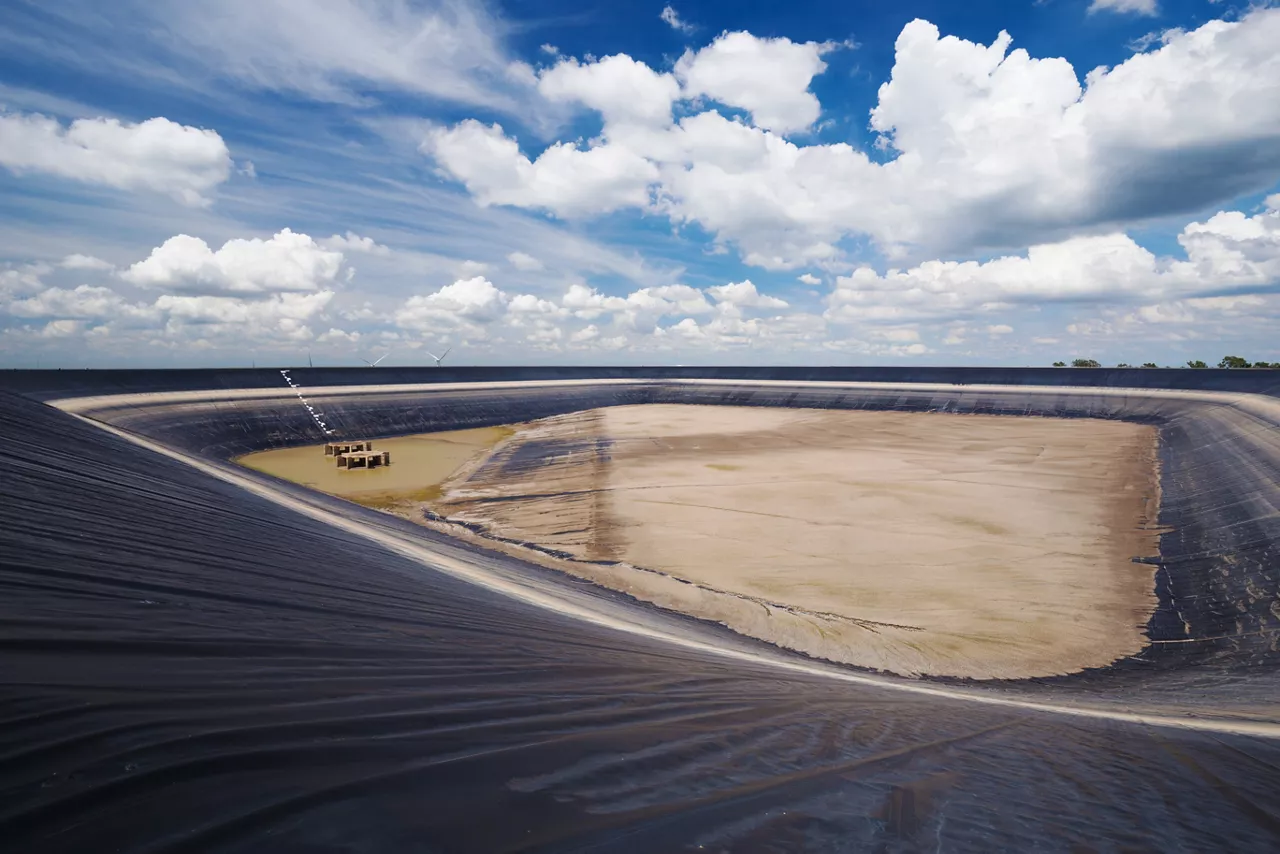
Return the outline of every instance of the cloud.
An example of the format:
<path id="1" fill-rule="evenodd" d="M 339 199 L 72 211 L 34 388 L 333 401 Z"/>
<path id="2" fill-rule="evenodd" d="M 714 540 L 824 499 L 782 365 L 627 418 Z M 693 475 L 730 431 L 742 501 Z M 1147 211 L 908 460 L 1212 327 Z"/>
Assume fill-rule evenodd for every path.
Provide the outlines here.
<path id="1" fill-rule="evenodd" d="M 508 262 L 514 267 L 519 270 L 528 272 L 539 271 L 545 267 L 540 260 L 533 256 L 523 252 L 515 251 L 507 255 Z"/>
<path id="2" fill-rule="evenodd" d="M 49 287 L 32 296 L 14 300 L 3 306 L 3 313 L 13 318 L 50 319 L 37 333 L 38 337 L 68 338 L 87 335 L 99 343 L 168 344 L 184 343 L 212 348 L 216 339 L 223 347 L 253 341 L 263 342 L 300 341 L 312 338 L 307 322 L 324 314 L 336 293 L 330 290 L 311 293 L 269 293 L 244 296 L 162 293 L 152 302 L 134 301 L 106 286 L 81 285 L 74 288 Z"/>
<path id="3" fill-rule="evenodd" d="M 807 285 L 814 286 L 821 284 L 821 279 L 809 273 L 805 273 L 797 277 L 797 280 Z"/>
<path id="4" fill-rule="evenodd" d="M 556 351 L 560 350 L 559 342 L 564 338 L 563 330 L 555 326 L 539 326 L 528 332 L 524 337 L 524 341 L 541 350 Z"/>
<path id="5" fill-rule="evenodd" d="M 316 339 L 317 343 L 326 344 L 334 343 L 349 344 L 358 344 L 362 337 L 361 332 L 355 331 L 350 332 L 335 328 L 331 328 L 325 332 L 320 334 Z"/>
<path id="6" fill-rule="evenodd" d="M 1187 258 L 1157 257 L 1122 233 L 1074 238 L 1059 243 L 1032 246 L 1024 256 L 1006 256 L 983 262 L 929 261 L 907 270 L 890 270 L 882 275 L 866 266 L 838 279 L 828 299 L 827 319 L 838 321 L 898 322 L 926 318 L 947 318 L 1000 309 L 1016 304 L 1043 304 L 1047 302 L 1131 303 L 1269 291 L 1280 283 L 1280 211 L 1271 210 L 1249 217 L 1239 212 L 1219 212 L 1205 221 L 1189 223 L 1177 238 Z"/>
<path id="7" fill-rule="evenodd" d="M 1280 140 L 1280 105 L 1270 108 L 1280 61 L 1266 45 L 1280 36 L 1280 12 L 1260 12 L 1236 23 L 1213 21 L 1192 32 L 1172 35 L 1159 50 L 1133 56 L 1114 68 L 1090 71 L 1082 88 L 1071 66 L 1063 59 L 1033 59 L 1023 50 L 1009 50 L 1011 39 L 1004 33 L 989 47 L 941 36 L 932 25 L 917 21 L 903 28 L 891 81 L 883 87 L 871 123 L 901 155 L 883 173 L 902 188 L 892 193 L 898 202 L 909 198 L 908 190 L 950 181 L 943 194 L 896 224 L 890 241 L 934 243 L 952 248 L 1019 245 L 1062 236 L 1076 230 L 1192 211 L 1272 180 L 1280 166 L 1280 149 L 1262 139 Z M 1232 104 L 1268 101 L 1261 113 L 1236 109 Z"/>
<path id="8" fill-rule="evenodd" d="M 666 5 L 662 10 L 659 17 L 673 29 L 679 32 L 686 34 L 692 33 L 695 29 L 695 27 L 681 19 L 674 7 L 670 5 Z"/>
<path id="9" fill-rule="evenodd" d="M 145 313 L 145 308 L 130 305 L 110 288 L 97 286 L 82 285 L 73 289 L 49 288 L 32 297 L 11 302 L 6 309 L 13 316 L 27 318 L 109 319 L 131 314 Z"/>
<path id="10" fill-rule="evenodd" d="M 609 314 L 616 325 L 631 331 L 652 332 L 663 318 L 674 316 L 712 314 L 714 309 L 703 291 L 686 285 L 676 284 L 638 289 L 622 297 L 605 295 L 585 285 L 572 284 L 561 299 L 561 305 L 577 318 L 593 322 Z"/>
<path id="11" fill-rule="evenodd" d="M 1183 254 L 1160 257 L 1120 232 L 1077 237 L 982 261 L 932 260 L 882 272 L 866 266 L 840 276 L 834 271 L 822 315 L 789 304 L 785 290 L 767 294 L 750 279 L 699 287 L 676 283 L 609 290 L 574 281 L 556 295 L 505 292 L 488 275 L 469 274 L 435 291 L 391 300 L 342 288 L 343 251 L 286 230 L 269 239 L 230 241 L 218 250 L 183 234 L 160 245 L 146 260 L 118 272 L 108 264 L 81 261 L 34 264 L 0 270 L 0 318 L 6 340 L 72 350 L 76 338 L 103 352 L 155 352 L 152 347 L 204 352 L 299 352 L 298 345 L 413 347 L 428 334 L 446 334 L 478 358 L 516 352 L 619 352 L 626 358 L 664 354 L 675 361 L 747 347 L 764 358 L 801 359 L 851 353 L 878 358 L 909 358 L 948 348 L 1016 350 L 1057 333 L 1109 341 L 1141 334 L 1145 340 L 1191 341 L 1216 336 L 1221 340 L 1268 339 L 1267 327 L 1280 319 L 1280 212 L 1273 207 L 1251 214 L 1227 210 L 1186 224 L 1178 236 Z M 346 231 L 332 244 L 361 252 L 379 244 Z M 336 255 L 309 274 L 297 258 Z M 513 250 L 494 270 L 529 264 Z M 147 289 L 140 295 L 124 289 L 130 284 Z M 1256 344 L 1254 358 L 1270 358 Z M 769 285 L 787 287 L 782 276 Z"/>
<path id="12" fill-rule="evenodd" d="M 162 295 L 156 300 L 155 307 L 181 323 L 268 327 L 284 330 L 301 338 L 302 321 L 310 320 L 323 312 L 332 300 L 335 292 L 326 290 L 314 293 L 276 293 L 261 299 L 246 299 L 238 297 L 206 295 Z"/>
<path id="13" fill-rule="evenodd" d="M 327 0 L 321 3 L 303 3 L 296 0 L 223 0 L 169 4 L 130 3 L 129 10 L 168 47 L 186 60 L 198 59 L 208 68 L 255 88 L 302 93 L 313 98 L 352 103 L 368 102 L 384 92 L 408 92 L 517 113 L 528 101 L 519 94 L 531 83 L 526 69 L 510 57 L 502 40 L 504 25 L 489 14 L 484 5 L 460 0 L 384 0 Z"/>
<path id="14" fill-rule="evenodd" d="M 564 217 L 588 217 L 629 207 L 664 214 L 676 223 L 696 223 L 721 244 L 735 244 L 746 263 L 772 270 L 842 263 L 845 239 L 867 235 L 890 260 L 987 253 L 1105 233 L 1161 217 L 1188 213 L 1272 186 L 1280 172 L 1280 52 L 1280 9 L 1256 9 L 1238 21 L 1211 21 L 1191 32 L 1165 32 L 1163 46 L 1080 77 L 1066 59 L 1034 59 L 1003 32 L 988 46 L 941 34 L 933 24 L 918 19 L 906 25 L 895 42 L 895 64 L 870 116 L 884 153 L 873 157 L 845 143 L 798 145 L 781 134 L 810 126 L 821 111 L 808 86 L 829 46 L 729 33 L 676 63 L 684 99 L 701 97 L 748 111 L 755 126 L 708 108 L 663 126 L 652 123 L 666 107 L 637 109 L 649 124 L 621 120 L 622 108 L 592 95 L 606 122 L 602 137 L 584 147 L 558 142 L 531 161 L 500 128 L 471 121 L 437 132 L 427 148 L 448 175 L 464 183 L 478 202 L 546 210 Z M 643 78 L 635 62 L 612 56 L 610 60 Z"/>
<path id="15" fill-rule="evenodd" d="M 91 270 L 102 271 L 114 269 L 114 265 L 96 257 L 77 253 L 73 253 L 65 257 L 58 265 L 63 268 L 77 270 Z"/>
<path id="16" fill-rule="evenodd" d="M 46 338 L 65 338 L 80 335 L 87 329 L 87 325 L 84 321 L 64 319 L 48 322 L 40 332 L 40 336 Z"/>
<path id="17" fill-rule="evenodd" d="M 594 289 L 578 283 L 573 283 L 562 298 L 562 305 L 571 310 L 579 318 L 590 320 L 594 320 L 606 312 L 625 309 L 627 304 L 626 300 L 622 298 L 602 295 Z"/>
<path id="18" fill-rule="evenodd" d="M 781 299 L 759 293 L 755 285 L 749 279 L 742 282 L 707 288 L 707 292 L 719 303 L 724 303 L 743 308 L 753 308 L 780 309 L 788 307 L 788 303 Z"/>
<path id="19" fill-rule="evenodd" d="M 619 310 L 614 315 L 615 323 L 632 330 L 644 332 L 653 331 L 663 317 L 710 313 L 714 310 L 701 290 L 685 285 L 675 284 L 666 286 L 642 288 L 628 294 Z M 617 304 L 606 302 L 606 306 Z"/>
<path id="20" fill-rule="evenodd" d="M 1267 305 L 1267 300 L 1260 294 L 1230 297 L 1213 297 L 1183 300 L 1143 306 L 1123 317 L 1122 321 L 1135 321 L 1147 324 L 1189 324 L 1201 322 L 1207 314 L 1213 313 L 1232 317 L 1239 317 L 1250 314 Z"/>
<path id="21" fill-rule="evenodd" d="M 820 114 L 819 100 L 808 90 L 813 77 L 825 70 L 822 54 L 832 49 L 832 45 L 812 42 L 796 43 L 784 38 L 758 38 L 747 32 L 729 32 L 721 35 L 710 45 L 695 52 L 687 51 L 676 64 L 676 74 L 683 86 L 686 97 L 704 96 L 729 106 L 748 110 L 755 126 L 781 133 L 805 130 L 817 120 Z"/>
<path id="22" fill-rule="evenodd" d="M 1138 340 L 1148 345 L 1163 341 L 1196 345 L 1196 351 L 1202 350 L 1204 342 L 1215 340 L 1226 350 L 1249 349 L 1266 358 L 1280 355 L 1275 343 L 1273 331 L 1280 319 L 1280 300 L 1275 293 L 1181 299 L 1143 305 L 1135 309 L 1105 308 L 1097 315 L 1068 324 L 1065 329 L 1072 336 L 1088 339 L 1100 339 L 1104 347 L 1118 340 Z"/>
<path id="23" fill-rule="evenodd" d="M 573 143 L 556 143 L 532 162 L 520 151 L 516 140 L 506 137 L 500 125 L 487 126 L 469 119 L 450 129 L 438 129 L 430 134 L 423 146 L 452 176 L 462 181 L 480 205 L 503 205 L 545 209 L 567 218 L 603 214 L 625 207 L 645 207 L 649 202 L 649 186 L 657 181 L 658 169 L 646 159 L 621 145 L 605 145 L 581 150 Z"/>
<path id="24" fill-rule="evenodd" d="M 1144 52 L 1156 45 L 1163 44 L 1185 32 L 1182 28 L 1173 28 L 1171 29 L 1151 31 L 1131 40 L 1126 46 L 1134 52 Z"/>
<path id="25" fill-rule="evenodd" d="M 166 194 L 189 206 L 206 206 L 212 189 L 230 178 L 232 163 L 227 147 L 217 132 L 181 125 L 159 116 L 134 125 L 107 118 L 78 119 L 65 128 L 54 118 L 36 114 L 0 114 L 0 164 L 19 175 L 34 172 L 125 190 L 140 190 Z"/>
<path id="26" fill-rule="evenodd" d="M 565 59 L 539 75 L 537 91 L 553 102 L 579 103 L 602 114 L 606 123 L 628 123 L 663 126 L 670 123 L 672 103 L 680 96 L 680 85 L 671 74 L 660 73 L 626 55 L 616 55 L 582 65 L 574 58 Z"/>
<path id="27" fill-rule="evenodd" d="M 452 326 L 464 323 L 487 324 L 497 320 L 506 310 L 510 298 L 482 275 L 468 279 L 458 280 L 434 293 L 411 296 L 395 314 L 395 323 L 402 328 L 421 331 L 428 331 L 439 328 L 442 324 Z"/>
<path id="28" fill-rule="evenodd" d="M 900 327 L 896 328 L 874 329 L 869 331 L 870 337 L 895 343 L 911 343 L 920 341 L 920 335 L 918 329 L 911 327 Z"/>
<path id="29" fill-rule="evenodd" d="M 1157 15 L 1159 10 L 1157 0 L 1092 0 L 1088 9 L 1090 14 L 1105 11 L 1151 16 Z"/>
<path id="30" fill-rule="evenodd" d="M 535 315 L 564 316 L 569 314 L 568 310 L 551 301 L 528 294 L 522 294 L 511 298 L 507 308 L 510 313 L 518 315 Z"/>
<path id="31" fill-rule="evenodd" d="M 350 231 L 342 235 L 334 235 L 319 241 L 319 245 L 327 249 L 343 252 L 357 252 L 380 256 L 390 255 L 391 251 L 387 246 L 376 243 L 371 237 L 357 235 Z"/>
<path id="32" fill-rule="evenodd" d="M 228 293 L 257 293 L 321 291 L 335 282 L 345 260 L 342 252 L 323 248 L 309 236 L 284 229 L 266 241 L 258 238 L 229 240 L 215 252 L 201 239 L 186 235 L 176 235 L 152 251 L 148 258 L 133 265 L 120 274 L 122 279 L 141 287 L 204 292 L 209 294 Z"/>
<path id="33" fill-rule="evenodd" d="M 42 277 L 53 269 L 48 264 L 26 264 L 0 270 L 0 299 L 13 297 L 19 295 L 35 293 L 46 287 Z"/>

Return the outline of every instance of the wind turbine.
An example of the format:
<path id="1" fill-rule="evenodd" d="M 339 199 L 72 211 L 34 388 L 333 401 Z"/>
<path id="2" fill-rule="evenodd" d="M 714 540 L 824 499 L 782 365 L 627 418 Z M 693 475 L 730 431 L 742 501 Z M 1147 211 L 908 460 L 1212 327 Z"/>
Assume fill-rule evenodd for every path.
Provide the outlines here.
<path id="1" fill-rule="evenodd" d="M 379 364 L 389 356 L 389 351 L 381 357 L 375 361 L 371 362 L 365 359 L 361 358 L 361 361 L 365 362 L 365 364 L 372 368 L 375 368 L 379 366 Z"/>
<path id="2" fill-rule="evenodd" d="M 429 351 L 426 351 L 428 356 L 434 359 L 436 363 L 436 367 L 440 367 L 443 360 L 448 355 L 452 348 L 448 347 L 441 356 L 436 356 Z"/>

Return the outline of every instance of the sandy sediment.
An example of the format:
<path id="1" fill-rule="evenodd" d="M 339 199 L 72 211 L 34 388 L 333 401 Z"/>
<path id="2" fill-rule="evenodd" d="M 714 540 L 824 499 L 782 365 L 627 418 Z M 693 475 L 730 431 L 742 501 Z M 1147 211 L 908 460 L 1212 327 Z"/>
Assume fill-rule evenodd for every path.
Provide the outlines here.
<path id="1" fill-rule="evenodd" d="M 723 623 L 740 632 L 822 658 L 898 673 L 993 678 L 1044 676 L 1106 665 L 1145 646 L 1145 625 L 1156 604 L 1152 568 L 1131 559 L 1157 554 L 1155 432 L 1151 427 L 1115 421 L 882 412 L 649 405 L 578 412 L 524 425 L 490 455 L 454 475 L 428 505 L 438 528 L 536 560 L 662 606 Z"/>

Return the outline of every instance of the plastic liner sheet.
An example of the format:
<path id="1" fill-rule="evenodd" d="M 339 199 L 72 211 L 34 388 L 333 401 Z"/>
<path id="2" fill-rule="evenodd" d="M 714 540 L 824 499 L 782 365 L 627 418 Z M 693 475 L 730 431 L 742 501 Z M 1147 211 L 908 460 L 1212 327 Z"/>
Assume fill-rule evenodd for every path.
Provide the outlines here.
<path id="1" fill-rule="evenodd" d="M 981 688 L 995 695 L 1224 721 L 1203 731 L 979 703 L 834 680 L 649 639 L 491 592 L 21 396 L 0 394 L 0 849 L 19 851 L 562 851 L 1273 850 L 1280 845 L 1280 739 L 1232 733 L 1231 720 L 1276 718 L 1277 520 L 1280 448 L 1266 408 L 1158 395 L 819 389 L 704 386 L 658 381 L 560 388 L 319 395 L 340 429 L 379 435 L 507 422 L 594 406 L 647 401 L 988 411 L 1022 416 L 1121 417 L 1157 424 L 1161 432 L 1164 535 L 1151 648 L 1100 672 Z M 314 421 L 289 397 L 244 400 L 233 394 L 202 403 L 133 403 L 86 414 L 215 464 L 247 450 L 318 441 Z M 597 596 L 606 608 L 646 610 L 544 572 L 540 583 L 557 596 Z M 725 646 L 749 642 L 672 615 L 638 616 Z M 510 558 L 479 552 L 469 558 L 494 574 L 533 572 Z M 330 500 L 333 511 L 370 521 L 377 515 Z"/>

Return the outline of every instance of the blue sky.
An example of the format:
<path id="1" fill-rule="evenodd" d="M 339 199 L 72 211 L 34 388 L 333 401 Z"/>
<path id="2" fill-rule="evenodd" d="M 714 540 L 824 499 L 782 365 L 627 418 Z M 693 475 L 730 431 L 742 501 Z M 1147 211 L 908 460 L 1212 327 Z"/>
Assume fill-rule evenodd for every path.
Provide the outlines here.
<path id="1" fill-rule="evenodd" d="M 1233 353 L 1280 361 L 1280 52 L 1280 10 L 1269 4 L 1174 0 L 624 4 L 381 0 L 194 0 L 187 2 L 9 1 L 0 29 L 0 364 L 7 367 L 268 364 L 353 364 L 389 352 L 388 363 L 415 364 L 451 345 L 458 363 L 1042 364 L 1075 357 L 1169 364 Z"/>

